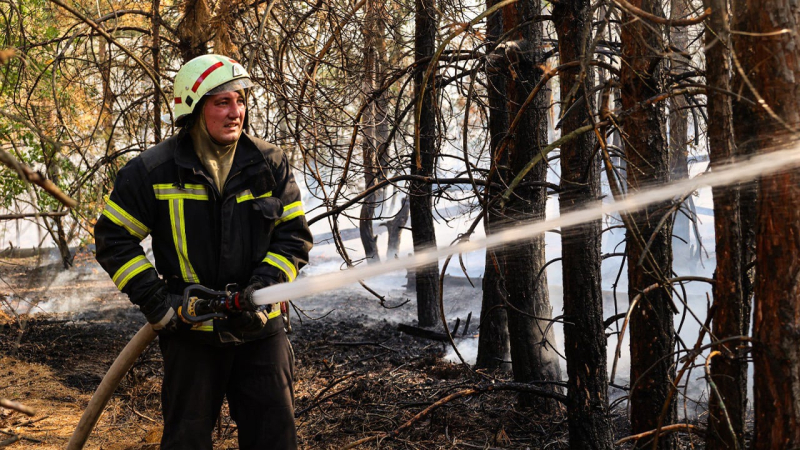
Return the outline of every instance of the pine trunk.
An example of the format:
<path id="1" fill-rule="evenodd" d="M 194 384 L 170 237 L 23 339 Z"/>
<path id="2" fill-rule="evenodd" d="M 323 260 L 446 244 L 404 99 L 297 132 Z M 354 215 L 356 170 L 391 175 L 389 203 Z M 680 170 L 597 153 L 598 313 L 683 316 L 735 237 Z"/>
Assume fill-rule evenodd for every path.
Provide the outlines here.
<path id="1" fill-rule="evenodd" d="M 755 434 L 752 441 L 754 449 L 777 449 L 800 448 L 800 378 L 797 371 L 800 363 L 800 301 L 800 170 L 793 170 L 761 178 L 757 199 L 755 307 L 753 318 L 753 338 Z M 734 3 L 734 15 L 747 13 L 748 22 L 735 24 L 736 30 L 747 33 L 738 35 L 734 47 L 738 61 L 753 89 L 745 88 L 746 96 L 760 100 L 751 121 L 754 125 L 752 135 L 736 134 L 761 153 L 768 153 L 779 149 L 793 138 L 800 123 L 800 39 L 797 35 L 800 13 L 795 2 L 787 0 L 769 0 L 756 2 L 750 0 Z"/>
<path id="2" fill-rule="evenodd" d="M 656 52 L 663 47 L 659 26 L 624 14 L 621 38 L 622 43 L 621 92 L 623 110 L 630 113 L 623 121 L 628 187 L 630 193 L 655 185 L 666 184 L 670 178 L 669 152 L 666 140 L 666 117 L 663 103 L 641 107 L 646 100 L 664 92 L 661 55 Z M 665 285 L 643 295 L 632 309 L 630 324 L 631 378 L 630 404 L 632 433 L 636 434 L 656 429 L 674 377 L 673 351 L 675 342 L 671 290 Z M 659 203 L 630 215 L 631 220 L 626 235 L 629 298 L 631 302 L 649 286 L 663 282 L 669 277 L 672 264 L 671 239 L 671 220 L 664 216 L 670 213 L 669 203 Z M 633 6 L 652 14 L 663 15 L 657 0 L 631 0 Z M 675 440 L 672 434 L 659 437 L 659 449 L 675 449 Z M 663 422 L 665 426 L 675 421 L 674 396 Z M 649 439 L 641 439 L 637 445 L 648 446 Z"/>
<path id="3" fill-rule="evenodd" d="M 508 330 L 507 311 L 505 307 L 506 296 L 502 286 L 501 267 L 495 249 L 487 249 L 483 282 L 483 293 L 480 322 L 480 327 L 476 367 L 484 369 L 510 369 L 510 348 Z M 489 116 L 489 129 L 492 160 L 490 173 L 497 174 L 503 166 L 507 167 L 507 153 L 498 154 L 498 149 L 509 128 L 509 118 L 505 103 L 506 93 L 506 80 L 500 65 L 496 64 L 498 58 L 492 58 L 487 65 Z M 492 45 L 496 45 L 503 31 L 502 12 L 496 12 L 487 18 L 487 39 Z M 501 218 L 499 212 L 494 207 L 485 211 L 484 225 L 486 234 L 490 235 Z M 487 186 L 487 198 L 500 194 Z M 492 7 L 499 0 L 487 0 L 487 9 Z"/>
<path id="4" fill-rule="evenodd" d="M 594 220 L 575 227 L 562 227 L 562 265 L 565 349 L 567 361 L 569 447 L 574 450 L 593 449 L 613 449 L 613 439 L 608 415 L 606 338 L 603 322 L 603 302 L 601 284 L 601 220 Z M 600 195 L 599 168 L 594 153 L 596 141 L 591 132 L 561 146 L 561 192 L 559 198 L 561 215 L 597 204 Z M 558 35 L 560 64 L 579 60 L 588 52 L 590 15 L 590 2 L 586 0 L 562 0 L 554 4 L 553 17 Z M 560 94 L 562 117 L 560 132 L 564 135 L 589 122 L 589 111 L 594 108 L 584 106 L 569 111 L 569 107 L 580 99 L 593 103 L 587 91 L 591 86 L 591 75 L 577 67 L 561 73 Z"/>
<path id="5" fill-rule="evenodd" d="M 510 349 L 514 379 L 519 382 L 542 381 L 560 381 L 561 375 L 558 356 L 554 349 L 555 343 L 553 329 L 549 320 L 552 316 L 546 273 L 543 269 L 545 264 L 545 237 L 541 235 L 497 251 L 507 294 Z M 517 78 L 509 77 L 507 85 L 508 109 L 511 117 L 522 114 L 520 124 L 506 148 L 511 174 L 518 174 L 531 159 L 541 154 L 541 149 L 547 142 L 547 112 L 549 108 L 549 88 L 542 89 L 526 109 L 521 109 L 523 104 L 542 76 L 542 68 L 545 61 L 543 49 L 543 25 L 536 19 L 541 11 L 540 1 L 522 0 L 503 9 L 503 27 L 513 41 L 506 44 L 506 55 Z M 514 226 L 520 222 L 544 219 L 547 194 L 545 187 L 523 184 L 516 189 L 512 199 L 503 210 L 503 226 Z M 546 161 L 542 161 L 529 172 L 524 181 L 539 182 L 546 180 Z M 532 406 L 542 404 L 539 398 L 523 394 L 520 398 L 522 406 Z M 546 402 L 547 407 L 556 406 L 554 402 Z"/>
<path id="6" fill-rule="evenodd" d="M 420 135 L 418 152 L 419 160 L 414 154 L 411 159 L 411 174 L 428 177 L 433 175 L 437 153 L 435 89 L 434 80 L 436 76 L 431 76 L 424 91 L 421 113 L 417 125 Z M 429 183 L 411 182 L 409 192 L 413 245 L 416 252 L 435 247 L 436 241 L 432 210 L 432 187 Z M 416 289 L 419 327 L 433 327 L 439 323 L 438 304 L 438 263 L 416 268 Z M 416 0 L 415 59 L 419 60 L 432 57 L 435 51 L 436 25 L 436 16 L 435 0 Z M 421 95 L 425 69 L 420 69 L 414 74 L 415 100 Z"/>
<path id="7" fill-rule="evenodd" d="M 739 191 L 737 186 L 713 187 L 714 218 L 716 247 L 716 259 L 715 284 L 713 288 L 715 311 L 712 328 L 715 339 L 722 340 L 747 335 L 742 278 L 743 268 L 741 222 L 739 214 Z M 712 167 L 720 167 L 731 162 L 735 154 L 731 99 L 725 92 L 730 91 L 730 34 L 727 0 L 705 0 L 704 7 L 711 8 L 712 14 L 707 21 L 708 29 L 713 31 L 705 35 L 706 49 L 706 75 L 708 84 L 716 89 L 708 91 L 708 142 Z M 723 352 L 711 360 L 711 379 L 716 387 L 710 394 L 708 428 L 706 446 L 708 450 L 744 448 L 744 437 L 747 369 L 746 356 L 742 350 L 742 342 L 734 340 L 714 349 Z"/>

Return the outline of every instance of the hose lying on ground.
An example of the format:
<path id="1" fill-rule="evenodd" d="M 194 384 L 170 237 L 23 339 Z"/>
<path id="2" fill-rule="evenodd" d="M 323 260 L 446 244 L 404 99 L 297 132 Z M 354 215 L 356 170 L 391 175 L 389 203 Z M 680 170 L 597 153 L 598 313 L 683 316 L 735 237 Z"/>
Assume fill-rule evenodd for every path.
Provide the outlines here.
<path id="1" fill-rule="evenodd" d="M 149 323 L 142 327 L 125 347 L 111 366 L 92 397 L 68 443 L 67 450 L 81 450 L 84 446 L 109 400 L 121 381 L 142 353 L 157 336 Z"/>

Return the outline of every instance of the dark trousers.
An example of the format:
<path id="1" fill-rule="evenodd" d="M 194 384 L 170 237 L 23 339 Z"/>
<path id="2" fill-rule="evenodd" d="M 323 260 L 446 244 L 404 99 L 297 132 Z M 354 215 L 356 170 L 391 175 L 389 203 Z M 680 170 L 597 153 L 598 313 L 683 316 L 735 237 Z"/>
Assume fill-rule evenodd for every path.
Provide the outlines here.
<path id="1" fill-rule="evenodd" d="M 293 355 L 286 334 L 282 331 L 275 335 L 233 347 L 216 347 L 178 337 L 160 337 L 159 341 L 164 361 L 164 378 L 162 388 L 162 406 L 165 425 L 161 445 L 164 450 L 180 449 L 212 450 L 211 436 L 225 396 L 227 396 L 233 421 L 237 422 L 239 445 L 242 450 L 256 449 L 293 450 L 297 448 L 293 401 Z"/>

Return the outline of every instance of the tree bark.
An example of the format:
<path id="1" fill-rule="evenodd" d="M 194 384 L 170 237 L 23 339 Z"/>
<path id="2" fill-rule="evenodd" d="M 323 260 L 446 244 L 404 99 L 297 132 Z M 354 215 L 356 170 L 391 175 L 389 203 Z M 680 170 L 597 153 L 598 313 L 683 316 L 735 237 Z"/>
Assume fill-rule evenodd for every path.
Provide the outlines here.
<path id="1" fill-rule="evenodd" d="M 753 440 L 753 449 L 773 449 L 800 448 L 800 350 L 800 262 L 800 170 L 793 170 L 761 178 L 757 197 L 756 268 L 753 338 L 755 430 Z M 737 30 L 751 34 L 737 36 L 734 45 L 735 53 L 746 78 L 752 86 L 744 88 L 748 96 L 761 100 L 750 120 L 753 124 L 752 135 L 737 134 L 737 138 L 752 144 L 759 152 L 768 153 L 778 149 L 795 135 L 800 121 L 800 39 L 797 35 L 800 13 L 795 2 L 786 0 L 746 1 L 735 2 L 734 16 L 747 12 L 748 22 L 739 21 Z"/>
<path id="2" fill-rule="evenodd" d="M 601 220 L 594 220 L 575 227 L 562 227 L 562 266 L 565 350 L 567 359 L 568 391 L 567 411 L 570 449 L 613 449 L 611 425 L 608 416 L 608 384 L 605 329 L 603 323 L 603 303 L 601 283 Z M 600 195 L 599 167 L 594 156 L 595 138 L 593 134 L 587 133 L 575 140 L 561 146 L 561 192 L 559 196 L 560 210 L 562 215 L 597 203 Z M 560 0 L 553 5 L 553 18 L 558 36 L 560 65 L 588 57 L 591 16 L 589 0 Z M 591 76 L 579 67 L 560 73 L 560 96 L 562 116 L 578 98 L 588 102 L 585 106 L 574 110 L 562 118 L 560 132 L 564 135 L 589 122 L 593 103 L 587 91 L 591 86 Z"/>
<path id="3" fill-rule="evenodd" d="M 152 44 L 151 51 L 153 62 L 153 73 L 160 84 L 160 23 L 161 19 L 160 14 L 160 0 L 153 0 L 152 5 L 152 16 L 151 20 L 152 32 Z M 157 85 L 153 97 L 153 110 L 154 140 L 155 144 L 161 143 L 162 138 L 161 129 L 162 125 L 161 114 L 161 96 Z"/>
<path id="4" fill-rule="evenodd" d="M 486 250 L 478 347 L 476 367 L 491 370 L 500 369 L 507 370 L 511 368 L 509 362 L 511 358 L 508 330 L 507 311 L 505 306 L 506 296 L 502 284 L 501 268 L 498 259 L 497 251 L 491 248 Z M 498 58 L 488 60 L 486 68 L 488 85 L 487 92 L 489 107 L 489 127 L 491 154 L 490 174 L 496 174 L 508 167 L 507 153 L 497 154 L 501 143 L 508 132 L 509 124 L 509 115 L 505 104 L 506 92 L 506 80 L 499 65 L 493 64 Z M 498 11 L 487 18 L 487 40 L 492 47 L 497 45 L 503 30 L 502 12 Z M 501 216 L 496 208 L 490 208 L 484 212 L 484 228 L 487 235 L 492 233 Z M 488 199 L 501 193 L 491 189 L 492 179 L 488 179 L 486 189 Z M 499 0 L 487 0 L 487 9 L 493 7 Z"/>
<path id="5" fill-rule="evenodd" d="M 385 159 L 384 155 L 388 136 L 387 109 L 387 94 L 385 90 L 365 110 L 362 121 L 364 138 L 362 143 L 365 189 L 369 189 L 384 178 L 385 174 L 381 162 Z M 366 7 L 364 74 L 364 90 L 365 98 L 369 98 L 382 85 L 385 49 L 384 39 L 385 25 L 382 15 L 382 3 L 375 0 L 368 0 Z M 364 200 L 360 213 L 360 236 L 365 252 L 365 257 L 368 263 L 380 262 L 376 236 L 373 229 L 375 213 L 383 192 L 377 191 Z"/>
<path id="6" fill-rule="evenodd" d="M 742 238 L 740 242 L 742 260 L 742 284 L 744 303 L 744 329 L 749 331 L 755 280 L 755 244 L 757 211 L 756 206 L 759 180 L 739 184 L 739 206 Z M 746 157 L 754 155 L 758 152 L 756 129 L 756 121 L 752 119 L 758 114 L 757 106 L 751 102 L 733 101 L 733 114 L 735 145 L 737 157 Z M 751 23 L 750 6 L 746 0 L 732 0 L 731 25 L 736 30 L 756 29 Z M 752 58 L 750 46 L 751 42 L 743 35 L 731 35 L 733 52 L 740 58 Z M 735 68 L 732 79 L 732 90 L 753 102 L 757 101 L 746 84 L 741 72 Z"/>
<path id="7" fill-rule="evenodd" d="M 624 14 L 621 35 L 622 48 L 621 89 L 623 110 L 632 112 L 623 121 L 628 186 L 629 192 L 633 193 L 645 187 L 667 183 L 670 178 L 669 152 L 666 140 L 666 120 L 663 102 L 637 109 L 640 103 L 664 91 L 661 55 L 657 52 L 664 47 L 658 25 Z M 668 393 L 675 375 L 672 354 L 675 345 L 671 289 L 667 285 L 644 294 L 632 310 L 630 322 L 631 382 L 630 400 L 632 433 L 636 434 L 657 428 L 662 409 L 668 400 Z M 667 279 L 672 265 L 671 240 L 671 220 L 667 218 L 659 227 L 660 222 L 669 211 L 669 204 L 659 203 L 631 215 L 626 237 L 629 300 L 631 301 L 647 287 Z M 649 13 L 663 16 L 657 0 L 632 0 L 631 5 Z M 666 449 L 676 448 L 673 434 L 659 437 L 659 448 Z M 663 425 L 669 425 L 675 421 L 675 403 L 673 398 L 668 406 Z M 640 440 L 638 445 L 644 446 L 648 440 Z"/>
<path id="8" fill-rule="evenodd" d="M 408 197 L 404 197 L 401 202 L 401 208 L 394 218 L 380 225 L 386 226 L 388 235 L 387 252 L 386 256 L 387 260 L 396 259 L 399 255 L 399 248 L 401 241 L 401 234 L 408 220 L 410 211 L 409 202 Z"/>
<path id="9" fill-rule="evenodd" d="M 419 121 L 416 125 L 419 129 L 419 161 L 412 155 L 410 167 L 411 175 L 433 176 L 437 154 L 435 88 L 434 82 L 435 76 L 431 76 L 425 89 Z M 415 252 L 436 247 L 436 241 L 432 210 L 432 188 L 430 184 L 411 181 L 409 192 L 412 235 Z M 416 285 L 418 316 L 419 325 L 423 327 L 433 327 L 439 323 L 438 306 L 438 263 L 416 268 Z M 435 0 L 415 0 L 416 13 L 415 52 L 416 60 L 433 57 L 435 49 L 436 30 L 437 26 Z M 425 70 L 419 70 L 414 74 L 415 100 L 421 96 Z"/>
<path id="10" fill-rule="evenodd" d="M 746 335 L 745 300 L 742 283 L 743 263 L 741 242 L 742 238 L 739 205 L 739 191 L 737 186 L 712 187 L 716 247 L 716 269 L 714 277 L 713 295 L 716 308 L 711 328 L 715 339 L 720 340 Z M 707 20 L 708 31 L 705 36 L 706 50 L 706 76 L 708 85 L 716 89 L 708 91 L 708 144 L 712 167 L 720 167 L 731 162 L 735 154 L 731 97 L 724 92 L 730 91 L 730 17 L 726 0 L 704 0 L 704 7 L 711 8 L 712 14 Z M 706 446 L 707 450 L 744 448 L 744 439 L 747 369 L 746 356 L 739 341 L 731 341 L 714 349 L 723 352 L 711 360 L 710 376 L 717 389 L 710 393 L 708 427 Z"/>
<path id="11" fill-rule="evenodd" d="M 178 46 L 184 64 L 194 58 L 208 53 L 208 46 L 209 34 L 207 32 L 211 17 L 211 11 L 207 0 L 187 0 L 182 4 L 183 16 L 176 28 L 177 33 L 179 40 Z"/>
<path id="12" fill-rule="evenodd" d="M 508 323 L 514 381 L 527 382 L 535 380 L 561 380 L 558 356 L 554 350 L 555 342 L 550 319 L 552 315 L 546 275 L 543 269 L 545 264 L 545 237 L 541 235 L 497 251 L 502 270 L 509 308 Z M 532 158 L 540 154 L 540 148 L 547 143 L 547 118 L 549 89 L 542 89 L 524 111 L 520 108 L 542 76 L 542 68 L 545 61 L 543 49 L 543 25 L 536 18 L 541 12 L 540 2 L 533 0 L 521 0 L 503 9 L 503 27 L 513 41 L 506 43 L 506 55 L 511 65 L 510 69 L 517 77 L 509 77 L 507 85 L 508 108 L 511 118 L 521 112 L 521 123 L 506 149 L 512 174 L 518 174 Z M 545 187 L 520 185 L 511 201 L 502 209 L 504 227 L 513 226 L 520 222 L 544 219 L 547 196 Z M 546 161 L 536 164 L 523 181 L 541 182 L 546 180 Z M 520 394 L 521 406 L 541 405 L 542 400 L 529 394 Z M 561 407 L 550 400 L 543 404 L 548 407 Z"/>
<path id="13" fill-rule="evenodd" d="M 669 98 L 669 114 L 668 119 L 669 129 L 670 170 L 672 179 L 676 180 L 688 178 L 688 112 L 686 99 L 682 96 L 674 96 Z M 690 236 L 691 221 L 689 217 L 691 197 L 682 206 L 683 212 L 678 211 L 675 215 L 672 244 L 675 258 L 682 264 L 687 264 L 695 256 L 699 255 L 699 248 L 696 253 L 692 252 Z M 674 27 L 668 30 L 671 46 L 681 52 L 687 52 L 689 36 L 686 27 Z M 685 19 L 691 15 L 688 0 L 670 0 L 670 19 Z M 676 51 L 671 59 L 671 72 L 676 73 L 681 73 L 689 70 L 688 57 Z"/>

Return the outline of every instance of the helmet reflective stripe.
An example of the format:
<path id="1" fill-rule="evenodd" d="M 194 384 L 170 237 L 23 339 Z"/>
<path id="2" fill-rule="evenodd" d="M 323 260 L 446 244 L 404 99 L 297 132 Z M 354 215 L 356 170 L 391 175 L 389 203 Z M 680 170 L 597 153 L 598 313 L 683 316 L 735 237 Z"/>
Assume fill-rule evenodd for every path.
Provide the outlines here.
<path id="1" fill-rule="evenodd" d="M 196 93 L 198 89 L 207 76 L 217 69 L 225 64 L 221 62 L 218 62 L 207 69 L 198 77 L 193 86 L 191 90 Z M 235 69 L 232 71 L 235 73 Z"/>
<path id="2" fill-rule="evenodd" d="M 181 126 L 181 120 L 192 113 L 202 96 L 233 90 L 246 89 L 252 86 L 249 75 L 243 66 L 234 60 L 222 55 L 209 54 L 197 57 L 183 65 L 175 76 L 174 89 L 174 114 L 177 125 Z"/>

